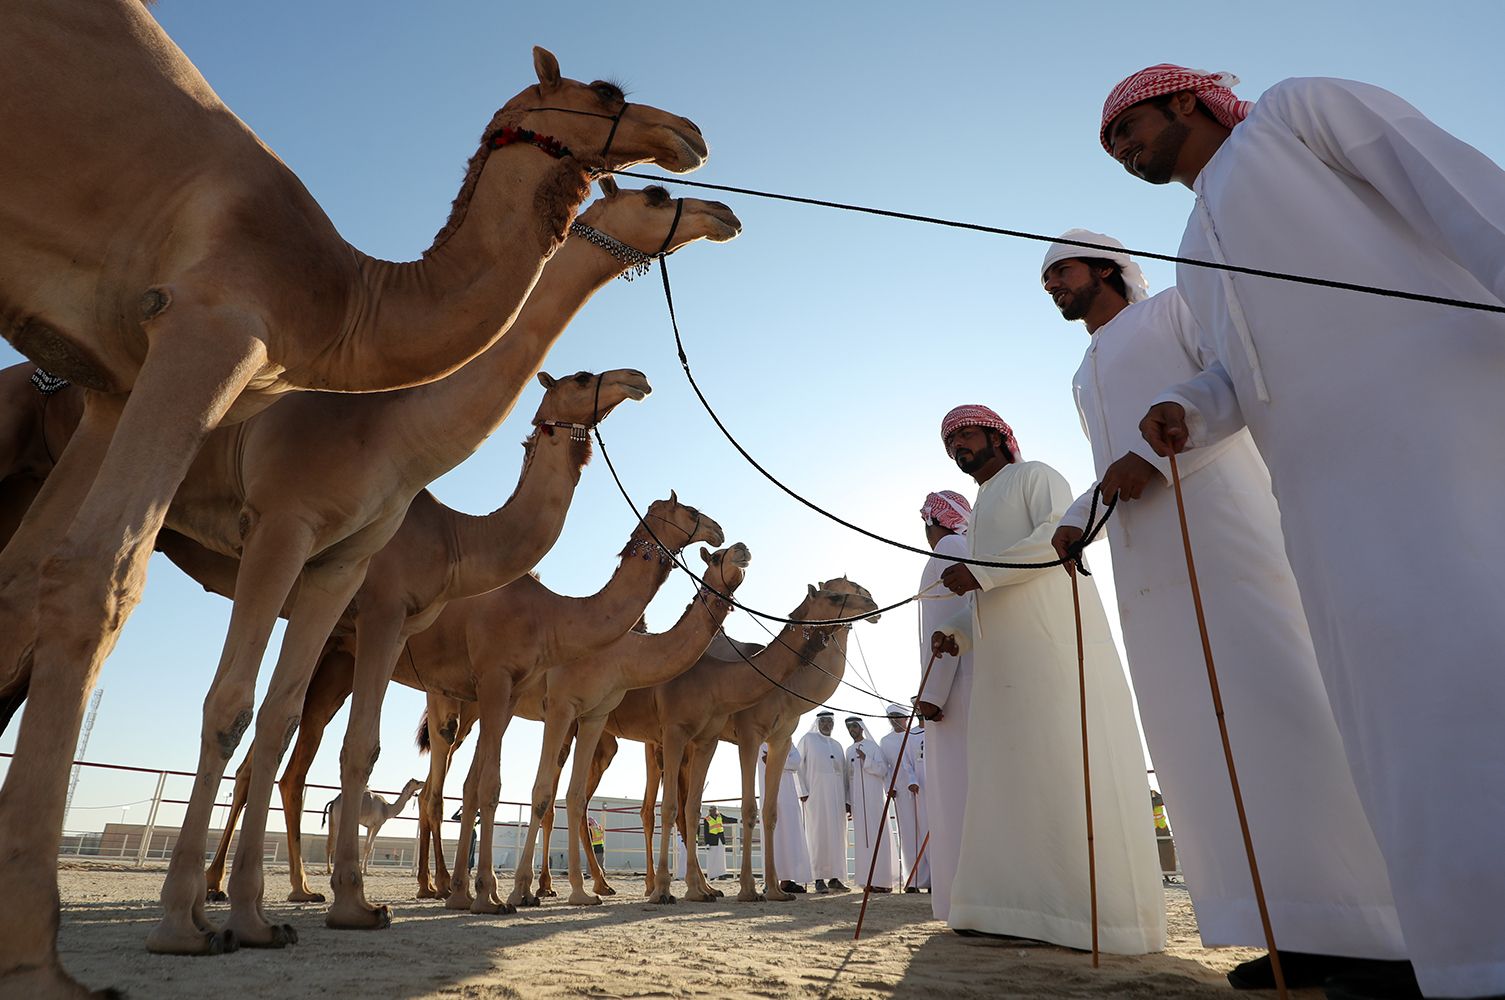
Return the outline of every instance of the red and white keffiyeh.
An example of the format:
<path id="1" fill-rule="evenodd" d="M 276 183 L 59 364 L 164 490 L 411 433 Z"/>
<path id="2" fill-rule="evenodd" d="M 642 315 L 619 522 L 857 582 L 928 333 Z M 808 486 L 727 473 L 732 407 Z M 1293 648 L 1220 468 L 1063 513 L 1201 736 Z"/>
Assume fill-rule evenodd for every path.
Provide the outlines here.
<path id="1" fill-rule="evenodd" d="M 926 524 L 937 524 L 959 534 L 967 534 L 971 505 L 961 494 L 948 490 L 943 490 L 928 494 L 919 512 Z"/>
<path id="2" fill-rule="evenodd" d="M 1126 77 L 1112 89 L 1105 102 L 1100 129 L 1100 143 L 1112 155 L 1112 148 L 1107 135 L 1108 129 L 1114 119 L 1127 109 L 1152 98 L 1190 89 L 1219 123 L 1230 129 L 1246 118 L 1255 103 L 1238 99 L 1230 88 L 1240 83 L 1238 77 L 1230 73 L 1212 73 L 1169 64 L 1157 64 Z"/>
<path id="3" fill-rule="evenodd" d="M 941 434 L 944 444 L 951 433 L 959 428 L 972 426 L 995 429 L 1001 432 L 1013 462 L 1021 461 L 1022 457 L 1016 438 L 1010 426 L 994 411 L 988 407 L 978 404 L 965 404 L 954 408 L 944 416 L 941 427 Z"/>

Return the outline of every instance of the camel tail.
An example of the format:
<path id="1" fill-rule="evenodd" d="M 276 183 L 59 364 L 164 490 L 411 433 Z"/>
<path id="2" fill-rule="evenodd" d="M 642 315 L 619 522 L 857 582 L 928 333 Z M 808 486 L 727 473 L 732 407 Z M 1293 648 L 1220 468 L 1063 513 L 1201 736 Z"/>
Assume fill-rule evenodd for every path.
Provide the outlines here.
<path id="1" fill-rule="evenodd" d="M 428 712 L 426 708 L 421 716 L 419 726 L 416 734 L 415 741 L 420 755 L 430 753 L 430 736 L 428 722 Z"/>
<path id="2" fill-rule="evenodd" d="M 337 798 L 327 803 L 322 812 L 321 817 L 321 830 L 325 827 L 327 823 L 331 809 Z"/>

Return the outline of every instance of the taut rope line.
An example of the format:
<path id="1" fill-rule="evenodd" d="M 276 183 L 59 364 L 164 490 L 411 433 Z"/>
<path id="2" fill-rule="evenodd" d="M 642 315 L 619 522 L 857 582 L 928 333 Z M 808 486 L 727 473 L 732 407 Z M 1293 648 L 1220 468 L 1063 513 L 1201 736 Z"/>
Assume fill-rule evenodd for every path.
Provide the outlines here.
<path id="1" fill-rule="evenodd" d="M 1093 968 L 1099 967 L 1099 927 L 1094 832 L 1091 791 L 1087 707 L 1085 684 L 1085 663 L 1084 640 L 1081 619 L 1079 584 L 1076 574 L 1071 573 L 1073 605 L 1076 630 L 1084 785 L 1091 923 L 1091 947 Z"/>
<path id="2" fill-rule="evenodd" d="M 1204 656 L 1213 704 L 1218 724 L 1233 797 L 1250 871 L 1251 878 L 1277 990 L 1281 1000 L 1286 1000 L 1288 995 L 1266 903 L 1236 771 L 1202 605 L 1189 537 L 1179 474 L 1175 454 L 1170 454 L 1169 460 L 1191 590 Z"/>
<path id="3" fill-rule="evenodd" d="M 865 206 L 683 179 L 676 177 L 663 177 L 616 170 L 616 175 L 651 181 L 666 185 L 681 185 L 897 219 L 1051 244 L 1058 243 L 1117 254 L 1127 253 L 1133 256 L 1204 268 L 1374 295 L 1486 312 L 1505 313 L 1505 306 L 1281 272 L 1147 251 L 1114 247 L 1024 231 Z"/>

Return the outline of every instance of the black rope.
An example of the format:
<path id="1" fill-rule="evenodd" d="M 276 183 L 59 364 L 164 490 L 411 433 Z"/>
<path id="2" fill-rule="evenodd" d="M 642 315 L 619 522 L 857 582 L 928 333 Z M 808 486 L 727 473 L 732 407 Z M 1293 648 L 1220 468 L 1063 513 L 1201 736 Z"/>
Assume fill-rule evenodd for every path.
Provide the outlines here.
<path id="1" fill-rule="evenodd" d="M 1123 254 L 1204 268 L 1362 293 L 1486 312 L 1505 313 L 1505 306 L 1281 272 L 1141 250 L 1128 249 L 998 227 L 858 205 L 681 179 L 676 177 L 661 177 L 618 170 L 618 175 L 667 184 L 675 184 L 861 213 L 1052 244 L 1059 243 L 1112 254 Z"/>
<path id="2" fill-rule="evenodd" d="M 927 556 L 934 555 L 933 551 L 902 543 L 848 521 L 807 499 L 783 483 L 755 459 L 731 433 L 710 404 L 693 375 L 679 330 L 665 256 L 659 257 L 661 275 L 679 359 L 683 370 L 695 394 L 717 427 L 743 458 L 767 479 L 788 495 L 810 509 L 851 530 L 904 551 Z M 1017 563 L 962 557 L 948 557 L 948 561 L 967 565 L 1018 570 L 1047 568 L 1064 565 L 1068 561 L 1074 562 L 1077 569 L 1085 575 L 1091 575 L 1081 561 L 1081 552 L 1096 536 L 1111 515 L 1117 503 L 1117 494 L 1107 502 L 1102 520 L 1094 522 L 1099 498 L 1097 488 L 1093 488 L 1088 523 L 1089 530 L 1066 557 L 1039 563 Z"/>

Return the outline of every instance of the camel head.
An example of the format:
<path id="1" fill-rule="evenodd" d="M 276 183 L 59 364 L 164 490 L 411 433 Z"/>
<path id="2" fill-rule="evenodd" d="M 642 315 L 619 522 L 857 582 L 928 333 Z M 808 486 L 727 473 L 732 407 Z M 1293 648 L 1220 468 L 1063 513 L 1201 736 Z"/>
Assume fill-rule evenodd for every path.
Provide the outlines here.
<path id="1" fill-rule="evenodd" d="M 847 618 L 877 610 L 878 606 L 867 589 L 851 581 L 844 576 L 815 585 L 809 585 L 806 599 L 791 617 L 798 618 L 820 619 Z M 881 616 L 877 614 L 872 614 L 864 619 L 869 622 L 877 622 Z M 812 613 L 806 614 L 799 613 L 813 604 Z"/>
<path id="2" fill-rule="evenodd" d="M 701 559 L 706 563 L 706 569 L 703 575 L 706 584 L 721 594 L 730 594 L 739 587 L 745 576 L 745 570 L 750 564 L 751 558 L 750 551 L 744 543 L 738 542 L 728 547 L 709 553 L 704 549 L 700 550 Z"/>
<path id="3" fill-rule="evenodd" d="M 597 170 L 612 170 L 649 162 L 675 173 L 689 172 L 703 165 L 709 149 L 698 127 L 687 119 L 645 104 L 627 101 L 621 86 L 604 80 L 586 83 L 562 77 L 557 57 L 539 46 L 532 50 L 538 82 L 507 103 L 492 127 L 503 123 L 526 128 L 559 140 L 582 163 Z"/>
<path id="4" fill-rule="evenodd" d="M 425 784 L 425 780 L 415 778 L 408 781 L 404 786 L 401 793 L 401 798 L 406 798 L 415 793 L 421 792 Z"/>
<path id="5" fill-rule="evenodd" d="M 534 426 L 558 427 L 565 424 L 573 430 L 592 427 L 607 416 L 615 406 L 626 400 L 641 400 L 653 391 L 644 373 L 633 369 L 616 369 L 597 375 L 586 370 L 557 380 L 541 370 L 536 378 L 546 391 L 533 420 Z"/>
<path id="6" fill-rule="evenodd" d="M 715 521 L 694 508 L 680 503 L 672 490 L 670 499 L 654 501 L 643 515 L 647 526 L 640 524 L 634 532 L 634 540 L 624 552 L 642 548 L 641 543 L 652 544 L 652 538 L 656 537 L 664 545 L 676 551 L 698 542 L 716 546 L 724 544 L 724 531 Z"/>
<path id="7" fill-rule="evenodd" d="M 683 205 L 676 224 L 676 201 L 664 187 L 655 185 L 640 189 L 621 189 L 611 177 L 602 177 L 598 182 L 602 195 L 580 214 L 577 221 L 601 232 L 645 254 L 654 255 L 663 250 L 669 253 L 698 239 L 724 243 L 733 239 L 741 232 L 741 222 L 728 206 L 721 203 L 692 198 L 682 199 Z"/>

